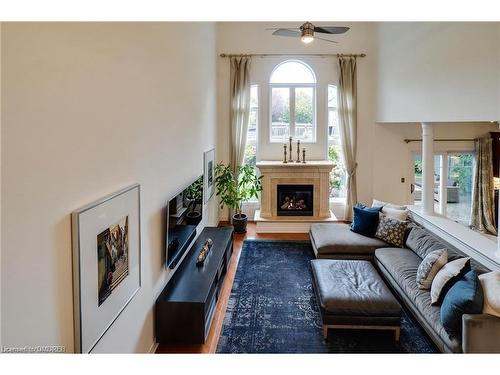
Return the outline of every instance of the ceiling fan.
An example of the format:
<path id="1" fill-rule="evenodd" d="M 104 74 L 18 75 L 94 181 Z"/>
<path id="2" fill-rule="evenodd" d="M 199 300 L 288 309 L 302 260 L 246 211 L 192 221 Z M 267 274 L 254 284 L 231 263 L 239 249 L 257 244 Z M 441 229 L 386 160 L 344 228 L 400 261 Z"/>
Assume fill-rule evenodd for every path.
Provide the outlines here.
<path id="1" fill-rule="evenodd" d="M 314 36 L 314 33 L 333 34 L 342 34 L 346 32 L 350 29 L 349 27 L 333 26 L 316 26 L 309 22 L 306 22 L 298 28 L 268 28 L 265 30 L 274 30 L 273 35 L 281 36 L 294 37 L 300 37 L 301 41 L 306 44 L 310 43 L 315 39 L 326 41 L 333 43 L 338 43 L 332 40 L 326 39 L 320 37 Z"/>

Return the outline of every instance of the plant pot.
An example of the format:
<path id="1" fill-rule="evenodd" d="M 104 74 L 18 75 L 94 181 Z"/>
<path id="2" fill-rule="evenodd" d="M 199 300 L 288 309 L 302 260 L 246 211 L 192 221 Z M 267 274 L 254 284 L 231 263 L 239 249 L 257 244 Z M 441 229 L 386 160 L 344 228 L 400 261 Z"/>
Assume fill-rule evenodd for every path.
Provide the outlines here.
<path id="1" fill-rule="evenodd" d="M 236 214 L 232 217 L 234 229 L 235 234 L 236 233 L 246 233 L 247 221 L 248 219 L 246 214 Z"/>
<path id="2" fill-rule="evenodd" d="M 186 214 L 186 223 L 189 225 L 196 225 L 200 222 L 201 218 L 201 213 L 197 211 L 191 211 Z"/>

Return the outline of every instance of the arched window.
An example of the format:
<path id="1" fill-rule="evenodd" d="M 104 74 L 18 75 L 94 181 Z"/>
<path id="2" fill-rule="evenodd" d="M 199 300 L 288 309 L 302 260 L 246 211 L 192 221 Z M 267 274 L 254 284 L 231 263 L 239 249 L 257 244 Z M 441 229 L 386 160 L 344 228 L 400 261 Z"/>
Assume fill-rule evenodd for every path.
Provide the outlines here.
<path id="1" fill-rule="evenodd" d="M 316 142 L 316 79 L 313 70 L 306 64 L 297 60 L 291 60 L 278 64 L 271 74 L 270 81 L 271 106 L 270 111 L 270 142 L 284 142 L 291 136 L 304 142 Z"/>

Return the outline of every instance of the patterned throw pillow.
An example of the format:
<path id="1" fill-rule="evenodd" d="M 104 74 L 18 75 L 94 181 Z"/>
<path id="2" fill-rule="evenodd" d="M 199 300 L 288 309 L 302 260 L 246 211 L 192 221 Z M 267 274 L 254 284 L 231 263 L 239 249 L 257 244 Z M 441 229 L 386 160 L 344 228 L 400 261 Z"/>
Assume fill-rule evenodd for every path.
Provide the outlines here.
<path id="1" fill-rule="evenodd" d="M 380 217 L 375 237 L 380 239 L 388 243 L 398 247 L 403 247 L 405 234 L 408 225 L 408 221 L 401 221 L 396 219 L 390 218 L 386 216 L 381 214 Z"/>
<path id="2" fill-rule="evenodd" d="M 430 289 L 432 281 L 440 269 L 448 262 L 447 249 L 441 249 L 430 252 L 423 260 L 418 267 L 416 280 L 417 286 L 421 289 Z"/>

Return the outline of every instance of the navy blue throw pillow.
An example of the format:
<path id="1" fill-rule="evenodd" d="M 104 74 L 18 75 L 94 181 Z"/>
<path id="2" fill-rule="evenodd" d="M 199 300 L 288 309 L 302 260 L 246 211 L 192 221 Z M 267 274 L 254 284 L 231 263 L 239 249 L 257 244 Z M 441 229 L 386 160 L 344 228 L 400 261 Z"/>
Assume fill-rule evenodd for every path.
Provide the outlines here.
<path id="1" fill-rule="evenodd" d="M 483 291 L 477 273 L 472 270 L 467 273 L 450 288 L 442 302 L 440 314 L 443 326 L 450 336 L 460 338 L 462 333 L 462 314 L 474 314 L 481 313 L 483 308 Z"/>
<path id="2" fill-rule="evenodd" d="M 370 208 L 358 203 L 353 208 L 354 212 L 353 219 L 351 226 L 352 231 L 369 237 L 373 237 L 377 229 L 378 224 L 379 220 L 379 215 L 380 207 Z"/>

